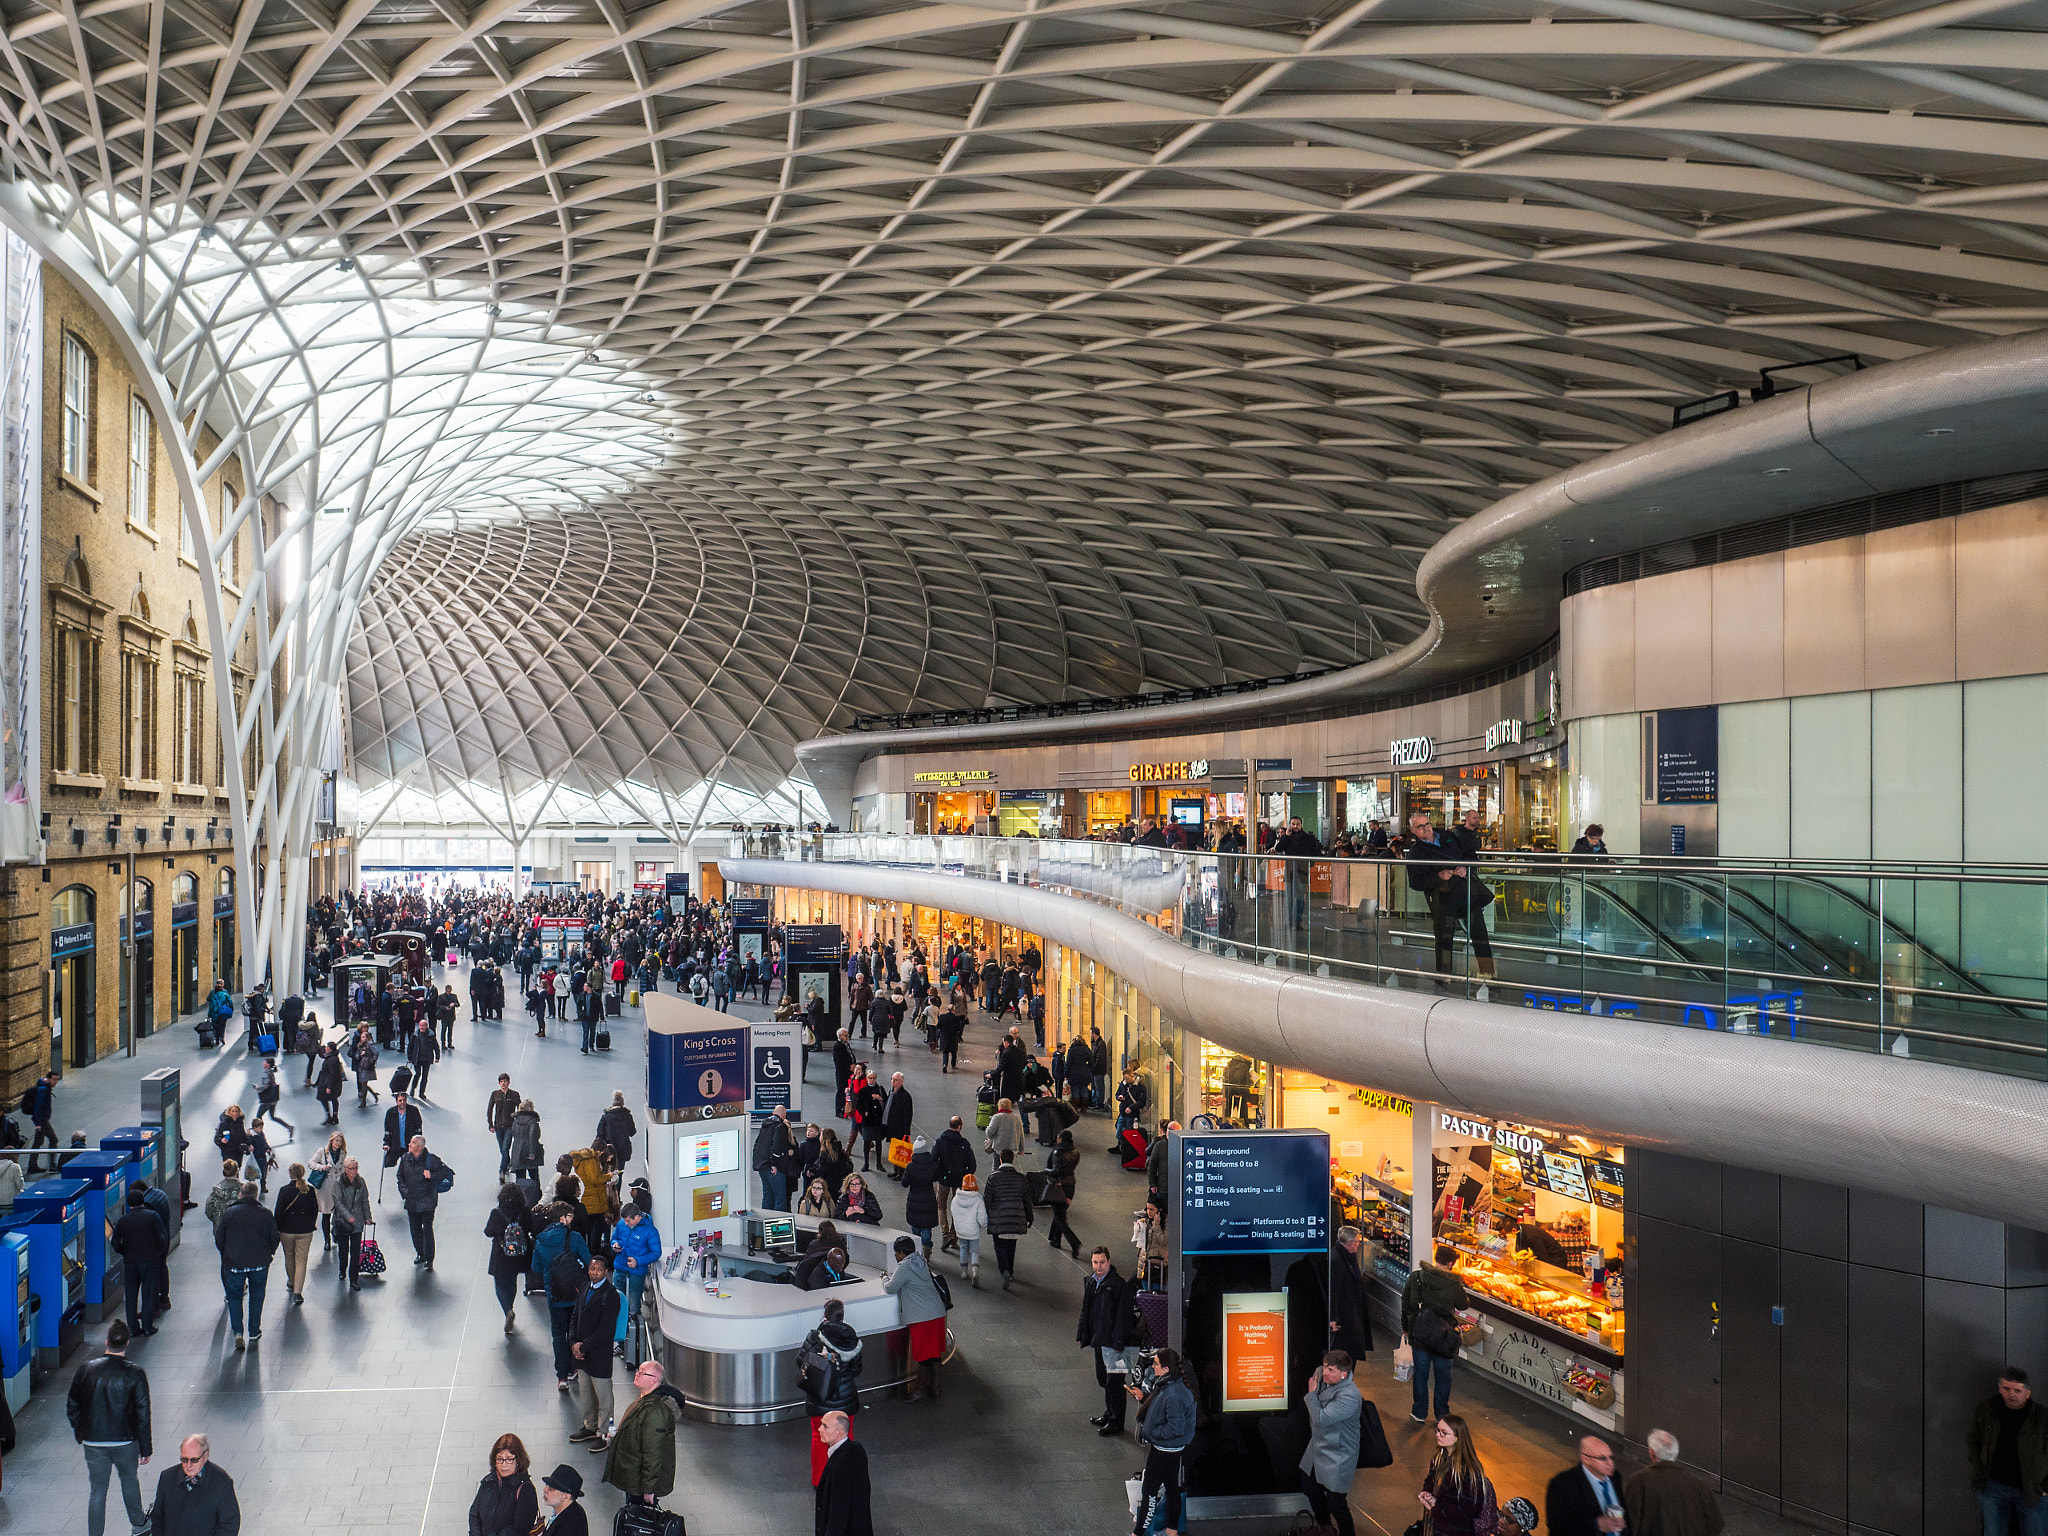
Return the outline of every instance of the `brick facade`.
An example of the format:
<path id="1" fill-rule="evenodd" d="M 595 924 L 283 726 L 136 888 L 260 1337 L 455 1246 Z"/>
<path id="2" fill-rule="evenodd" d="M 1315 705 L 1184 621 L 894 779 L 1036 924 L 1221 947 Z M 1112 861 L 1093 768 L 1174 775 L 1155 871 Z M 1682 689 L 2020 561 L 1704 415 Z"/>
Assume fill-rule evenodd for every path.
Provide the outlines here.
<path id="1" fill-rule="evenodd" d="M 80 1065 L 124 1049 L 123 893 L 131 855 L 150 918 L 140 991 L 152 1001 L 142 1034 L 173 1024 L 200 1005 L 218 974 L 239 989 L 232 922 L 217 922 L 217 896 L 240 902 L 247 885 L 235 866 L 200 568 L 181 540 L 182 509 L 160 425 L 149 420 L 117 342 L 62 275 L 44 266 L 45 355 L 43 525 L 45 691 L 43 729 L 47 867 L 8 871 L 6 965 L 0 976 L 0 1102 L 16 1096 L 39 1069 Z M 203 486 L 208 523 L 214 530 L 242 489 L 241 465 L 233 461 Z M 246 528 L 222 573 L 231 585 L 250 576 L 256 541 Z M 79 945 L 78 918 L 84 889 L 92 947 L 59 958 L 55 949 Z M 254 636 L 236 656 L 237 689 L 252 686 Z M 201 457 L 216 445 L 206 434 Z"/>

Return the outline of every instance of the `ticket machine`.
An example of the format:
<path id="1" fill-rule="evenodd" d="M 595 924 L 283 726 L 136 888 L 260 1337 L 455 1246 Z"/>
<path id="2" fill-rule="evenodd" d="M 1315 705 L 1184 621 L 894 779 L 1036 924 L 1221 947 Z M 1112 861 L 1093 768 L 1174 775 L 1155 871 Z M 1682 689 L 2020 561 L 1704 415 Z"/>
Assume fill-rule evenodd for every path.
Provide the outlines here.
<path id="1" fill-rule="evenodd" d="M 139 1173 L 139 1163 L 125 1151 L 103 1150 L 77 1154 L 64 1166 L 64 1179 L 85 1182 L 82 1249 L 86 1265 L 85 1319 L 97 1322 L 121 1314 L 124 1291 L 123 1260 L 112 1248 L 113 1226 L 124 1213 L 127 1191 Z"/>
<path id="2" fill-rule="evenodd" d="M 46 1372 L 54 1369 L 82 1343 L 85 1275 L 82 1238 L 86 1184 L 81 1180 L 54 1178 L 28 1185 L 17 1199 L 13 1214 L 0 1224 L 0 1232 L 20 1233 L 28 1239 L 30 1288 L 36 1300 L 35 1333 L 37 1365 Z"/>
<path id="3" fill-rule="evenodd" d="M 36 1301 L 31 1288 L 29 1272 L 30 1256 L 28 1239 L 19 1232 L 0 1233 L 0 1380 L 10 1412 L 20 1413 L 28 1401 L 35 1351 L 34 1332 Z"/>
<path id="4" fill-rule="evenodd" d="M 181 1208 L 177 1160 L 174 1152 L 167 1156 L 163 1127 L 157 1123 L 117 1128 L 100 1139 L 99 1148 L 104 1153 L 122 1153 L 133 1159 L 135 1166 L 128 1176 L 130 1180 L 163 1190 L 169 1196 L 173 1214 L 168 1246 L 174 1250 L 180 1241 Z M 112 1210 L 113 1219 L 118 1219 L 119 1210 Z"/>

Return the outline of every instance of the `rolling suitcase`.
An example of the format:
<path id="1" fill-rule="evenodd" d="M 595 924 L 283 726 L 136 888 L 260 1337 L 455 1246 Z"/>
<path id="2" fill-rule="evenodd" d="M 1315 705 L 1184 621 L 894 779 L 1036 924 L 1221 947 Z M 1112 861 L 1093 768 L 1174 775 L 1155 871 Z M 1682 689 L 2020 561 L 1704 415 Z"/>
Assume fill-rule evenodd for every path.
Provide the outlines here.
<path id="1" fill-rule="evenodd" d="M 611 1035 L 609 1030 L 602 1029 L 596 1032 L 595 1039 L 596 1049 L 601 1052 L 608 1052 L 611 1048 Z"/>
<path id="2" fill-rule="evenodd" d="M 1145 1172 L 1150 1145 L 1147 1135 L 1141 1128 L 1133 1126 L 1120 1133 L 1119 1139 L 1122 1156 L 1121 1166 L 1128 1171 Z"/>
<path id="3" fill-rule="evenodd" d="M 686 1536 L 686 1524 L 681 1514 L 664 1510 L 657 1505 L 627 1503 L 620 1508 L 615 1517 L 614 1536 Z"/>
<path id="4" fill-rule="evenodd" d="M 621 1003 L 620 997 L 615 993 L 607 992 L 605 996 L 604 1012 L 607 1017 L 619 1016 Z"/>

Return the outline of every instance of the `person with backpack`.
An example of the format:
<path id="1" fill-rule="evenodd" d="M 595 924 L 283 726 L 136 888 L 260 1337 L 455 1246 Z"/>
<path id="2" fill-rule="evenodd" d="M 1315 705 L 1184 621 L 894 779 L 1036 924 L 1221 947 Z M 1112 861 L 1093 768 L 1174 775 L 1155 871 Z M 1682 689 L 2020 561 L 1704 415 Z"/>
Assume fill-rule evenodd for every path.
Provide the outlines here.
<path id="1" fill-rule="evenodd" d="M 396 1171 L 397 1184 L 408 1220 L 416 1265 L 432 1273 L 435 1255 L 434 1220 L 440 1195 L 453 1186 L 453 1170 L 428 1149 L 423 1135 L 416 1133 L 409 1138 L 405 1155 L 399 1159 Z"/>
<path id="2" fill-rule="evenodd" d="M 19 1105 L 20 1112 L 29 1118 L 35 1128 L 26 1171 L 33 1175 L 38 1169 L 38 1158 L 33 1154 L 34 1150 L 47 1146 L 53 1149 L 49 1162 L 50 1171 L 56 1172 L 60 1165 L 54 1151 L 59 1145 L 52 1123 L 54 1108 L 54 1087 L 57 1081 L 56 1073 L 49 1073 L 39 1078 L 23 1095 Z"/>
<path id="3" fill-rule="evenodd" d="M 500 1306 L 504 1313 L 504 1332 L 509 1336 L 515 1331 L 515 1308 L 520 1278 L 529 1272 L 533 1247 L 533 1234 L 527 1228 L 531 1215 L 517 1186 L 509 1183 L 500 1185 L 495 1205 L 486 1222 L 483 1232 L 491 1244 L 486 1269 L 492 1279 Z"/>
<path id="4" fill-rule="evenodd" d="M 218 1046 L 224 1042 L 226 1030 L 234 1014 L 234 1006 L 224 980 L 217 979 L 207 999 L 204 1023 L 198 1029 L 202 1045 Z"/>
<path id="5" fill-rule="evenodd" d="M 549 1309 L 555 1370 L 559 1392 L 568 1393 L 576 1367 L 570 1336 L 573 1310 L 584 1283 L 590 1252 L 582 1236 L 573 1229 L 580 1207 L 559 1200 L 535 1212 L 549 1223 L 534 1241 L 529 1272 L 542 1281 Z"/>
<path id="6" fill-rule="evenodd" d="M 1433 1375 L 1435 1384 L 1435 1416 L 1440 1419 L 1449 1412 L 1452 1366 L 1459 1353 L 1457 1314 L 1469 1305 L 1466 1289 L 1453 1271 L 1458 1251 L 1449 1245 L 1438 1245 L 1434 1251 L 1434 1263 L 1418 1263 L 1404 1288 L 1401 1305 L 1401 1325 L 1413 1358 L 1411 1423 L 1427 1423 L 1430 1418 L 1430 1384 Z"/>
<path id="7" fill-rule="evenodd" d="M 860 1409 L 858 1380 L 863 1368 L 863 1343 L 858 1333 L 844 1321 L 844 1303 L 836 1298 L 824 1303 L 821 1321 L 806 1338 L 800 1352 L 799 1375 L 811 1424 L 811 1473 L 814 1488 L 823 1473 L 830 1447 L 819 1436 L 820 1420 L 829 1413 L 845 1414 L 850 1436 L 852 1419 Z"/>
<path id="8" fill-rule="evenodd" d="M 1299 1463 L 1302 1490 L 1320 1527 L 1336 1526 L 1337 1536 L 1354 1536 L 1354 1526 L 1348 1504 L 1348 1491 L 1354 1479 L 1359 1457 L 1363 1400 L 1353 1380 L 1354 1360 L 1347 1352 L 1337 1348 L 1326 1353 L 1319 1368 L 1310 1376 L 1303 1401 L 1311 1423 L 1310 1442 Z"/>

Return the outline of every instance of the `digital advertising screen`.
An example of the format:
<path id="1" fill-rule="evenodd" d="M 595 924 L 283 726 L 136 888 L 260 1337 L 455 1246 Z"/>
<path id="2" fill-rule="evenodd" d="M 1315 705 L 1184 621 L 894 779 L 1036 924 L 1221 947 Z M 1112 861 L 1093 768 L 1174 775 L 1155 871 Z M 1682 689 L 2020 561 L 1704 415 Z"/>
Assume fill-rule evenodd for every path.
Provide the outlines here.
<path id="1" fill-rule="evenodd" d="M 1223 1412 L 1284 1411 L 1288 1405 L 1286 1376 L 1288 1358 L 1287 1292 L 1226 1293 L 1223 1298 Z"/>
<path id="2" fill-rule="evenodd" d="M 734 1126 L 726 1129 L 681 1135 L 677 1141 L 678 1154 L 677 1159 L 678 1177 L 684 1179 L 737 1171 L 740 1165 L 740 1149 L 741 1127 Z"/>

